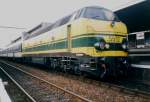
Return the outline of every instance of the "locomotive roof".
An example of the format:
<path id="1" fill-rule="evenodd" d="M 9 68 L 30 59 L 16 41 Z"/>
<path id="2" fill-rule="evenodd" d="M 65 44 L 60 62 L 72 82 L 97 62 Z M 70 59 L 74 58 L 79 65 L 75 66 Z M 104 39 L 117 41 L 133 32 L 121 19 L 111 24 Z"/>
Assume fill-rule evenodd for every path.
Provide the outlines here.
<path id="1" fill-rule="evenodd" d="M 42 30 L 42 29 L 47 27 L 51 25 L 51 23 L 47 23 L 46 21 L 46 23 L 44 22 L 40 24 L 33 28 L 26 33 L 31 34 L 37 31 Z"/>
<path id="2" fill-rule="evenodd" d="M 87 6 L 85 7 L 82 8 L 103 8 L 105 7 L 97 6 Z"/>
<path id="3" fill-rule="evenodd" d="M 8 46 L 17 42 L 21 40 L 21 36 L 18 37 L 12 41 L 11 42 L 10 44 L 6 45 L 7 46 Z"/>
<path id="4" fill-rule="evenodd" d="M 47 30 L 45 29 L 49 27 L 54 23 L 42 23 L 40 24 L 27 32 L 28 33 L 30 34 L 35 32 L 36 31 L 40 31 L 41 28 L 46 28 L 43 30 Z M 99 6 L 87 6 L 82 8 L 81 9 L 88 8 L 100 8 L 107 9 Z M 66 17 L 65 15 L 64 17 Z M 78 11 L 78 10 L 77 9 L 77 11 Z M 75 10 L 75 12 L 76 12 L 76 11 Z M 68 15 L 67 14 L 67 16 L 68 16 Z M 79 10 L 80 10 L 80 9 L 79 9 Z"/>
<path id="5" fill-rule="evenodd" d="M 26 38 L 25 39 L 31 38 L 35 36 L 37 36 L 50 30 L 54 27 L 55 29 L 54 25 L 55 26 L 56 23 L 72 15 L 76 12 L 82 9 L 91 8 L 96 8 L 107 9 L 99 6 L 85 6 L 87 7 L 80 8 L 80 9 L 75 11 L 69 15 L 63 17 L 52 23 L 42 23 L 38 25 L 32 29 L 25 33 Z"/>

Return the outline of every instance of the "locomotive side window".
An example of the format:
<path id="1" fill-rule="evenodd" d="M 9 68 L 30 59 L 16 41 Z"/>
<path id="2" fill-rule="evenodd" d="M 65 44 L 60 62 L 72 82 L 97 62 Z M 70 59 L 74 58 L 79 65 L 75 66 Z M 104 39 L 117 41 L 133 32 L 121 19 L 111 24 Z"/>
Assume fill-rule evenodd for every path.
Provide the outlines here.
<path id="1" fill-rule="evenodd" d="M 81 14 L 83 11 L 84 10 L 81 10 L 77 11 L 77 13 L 75 17 L 75 20 L 79 18 L 80 18 Z"/>
<path id="2" fill-rule="evenodd" d="M 150 32 L 146 32 L 145 35 L 145 47 L 150 47 Z"/>
<path id="3" fill-rule="evenodd" d="M 114 21 L 112 20 L 116 21 L 120 21 L 118 17 L 112 12 L 108 10 L 103 9 L 105 10 L 103 10 L 105 17 L 105 19 L 107 20 Z"/>

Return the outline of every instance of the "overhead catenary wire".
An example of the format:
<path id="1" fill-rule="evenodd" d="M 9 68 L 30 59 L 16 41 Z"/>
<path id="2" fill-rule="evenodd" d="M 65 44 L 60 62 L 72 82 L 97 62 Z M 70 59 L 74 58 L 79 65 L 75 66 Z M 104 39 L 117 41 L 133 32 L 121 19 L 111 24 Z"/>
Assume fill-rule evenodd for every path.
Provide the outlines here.
<path id="1" fill-rule="evenodd" d="M 20 27 L 8 26 L 1 26 L 0 24 L 0 28 L 5 29 L 25 29 L 27 28 Z"/>

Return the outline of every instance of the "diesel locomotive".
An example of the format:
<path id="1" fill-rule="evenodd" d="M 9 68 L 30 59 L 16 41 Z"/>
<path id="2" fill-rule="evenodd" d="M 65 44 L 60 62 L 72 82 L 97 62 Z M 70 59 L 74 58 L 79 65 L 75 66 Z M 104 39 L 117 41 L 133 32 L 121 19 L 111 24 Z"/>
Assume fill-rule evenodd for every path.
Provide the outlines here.
<path id="1" fill-rule="evenodd" d="M 79 73 L 83 72 L 98 76 L 98 77 L 103 78 L 107 76 L 115 76 L 123 74 L 126 70 L 126 59 L 128 54 L 127 51 L 127 29 L 125 24 L 121 22 L 115 14 L 111 11 L 105 8 L 101 7 L 93 6 L 85 7 L 80 9 L 65 17 L 58 20 L 53 23 L 45 24 L 41 24 L 34 28 L 28 31 L 23 33 L 21 39 L 22 43 L 19 51 L 21 52 L 21 56 L 18 60 L 30 63 L 46 64 L 50 68 L 56 70 L 60 70 L 66 72 L 70 72 Z M 1 50 L 1 55 L 5 56 L 7 52 Z"/>

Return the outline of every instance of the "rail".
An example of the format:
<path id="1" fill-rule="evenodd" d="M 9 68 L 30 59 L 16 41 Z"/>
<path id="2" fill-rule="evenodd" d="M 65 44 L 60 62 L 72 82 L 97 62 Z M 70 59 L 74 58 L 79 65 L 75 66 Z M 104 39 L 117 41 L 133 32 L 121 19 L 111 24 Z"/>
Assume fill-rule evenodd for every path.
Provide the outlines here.
<path id="1" fill-rule="evenodd" d="M 5 62 L 1 61 L 3 63 L 9 66 L 22 72 L 30 76 L 32 76 L 32 77 L 44 82 L 45 83 L 49 84 L 50 86 L 54 87 L 59 90 L 63 91 L 63 92 L 73 96 L 74 97 L 82 101 L 87 102 L 92 102 L 92 101 L 79 95 L 75 93 L 65 89 L 50 82 L 40 78 L 36 76 L 31 74 L 32 73 L 27 72 L 16 67 Z"/>
<path id="2" fill-rule="evenodd" d="M 0 68 L 4 73 L 7 77 L 8 76 L 9 79 L 22 91 L 32 102 L 36 102 L 34 98 L 32 98 L 20 85 L 7 73 L 1 66 Z M 1 101 L 0 100 L 0 102 L 1 102 Z M 3 102 L 3 101 L 2 100 L 2 102 Z M 6 100 L 6 102 L 7 102 L 7 101 Z"/>

